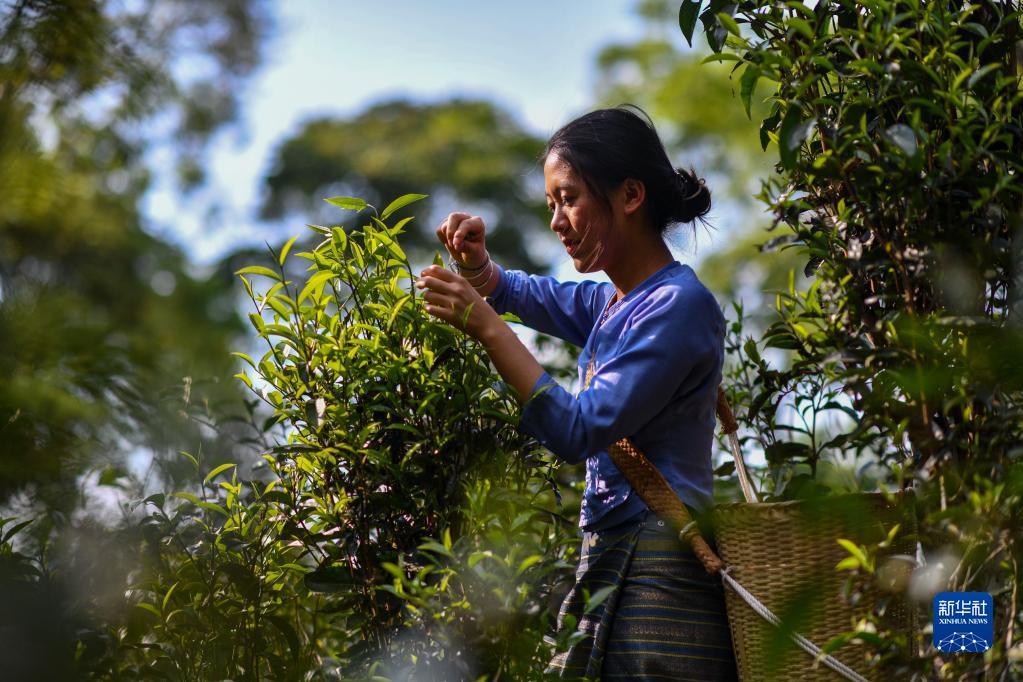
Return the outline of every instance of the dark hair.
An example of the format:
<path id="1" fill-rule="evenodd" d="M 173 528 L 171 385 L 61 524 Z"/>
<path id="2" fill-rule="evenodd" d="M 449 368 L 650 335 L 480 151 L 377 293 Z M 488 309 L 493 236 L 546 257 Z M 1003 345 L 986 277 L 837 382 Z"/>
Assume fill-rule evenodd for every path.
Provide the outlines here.
<path id="1" fill-rule="evenodd" d="M 629 177 L 642 181 L 645 187 L 647 212 L 655 228 L 662 234 L 671 224 L 692 222 L 698 219 L 703 222 L 711 207 L 711 195 L 703 179 L 697 176 L 695 170 L 675 169 L 652 122 L 642 109 L 633 105 L 624 104 L 616 107 L 596 110 L 579 117 L 562 127 L 550 138 L 541 157 L 544 162 L 552 152 L 568 163 L 606 207 L 610 207 L 609 194 Z M 632 108 L 643 114 L 642 119 Z"/>

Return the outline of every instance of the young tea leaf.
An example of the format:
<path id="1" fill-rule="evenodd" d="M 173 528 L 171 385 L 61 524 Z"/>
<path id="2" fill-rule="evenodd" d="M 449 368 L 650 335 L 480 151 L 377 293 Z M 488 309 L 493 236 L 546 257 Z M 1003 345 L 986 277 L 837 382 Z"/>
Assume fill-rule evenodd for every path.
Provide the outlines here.
<path id="1" fill-rule="evenodd" d="M 396 211 L 417 201 L 427 198 L 428 195 L 422 194 L 406 194 L 392 201 L 383 211 L 381 215 L 381 220 L 385 220 Z"/>
<path id="2" fill-rule="evenodd" d="M 249 266 L 239 270 L 234 273 L 235 275 L 250 274 L 262 275 L 273 279 L 277 281 L 281 281 L 280 274 L 264 266 Z"/>
<path id="3" fill-rule="evenodd" d="M 209 482 L 218 475 L 229 469 L 238 466 L 234 463 L 225 463 L 213 469 L 204 479 L 204 484 Z"/>
<path id="4" fill-rule="evenodd" d="M 741 36 L 739 25 L 731 15 L 725 12 L 719 12 L 716 16 L 721 25 L 730 33 L 736 36 Z"/>
<path id="5" fill-rule="evenodd" d="M 761 73 L 760 68 L 751 64 L 745 68 L 740 79 L 740 96 L 744 106 L 747 117 L 751 119 L 751 100 Z"/>
<path id="6" fill-rule="evenodd" d="M 279 263 L 282 267 L 288 254 L 295 241 L 297 240 L 298 235 L 295 235 L 284 245 L 281 251 L 279 259 Z"/>
<path id="7" fill-rule="evenodd" d="M 367 202 L 362 199 L 351 197 L 343 197 L 339 196 L 324 199 L 326 202 L 343 209 L 348 210 L 361 211 L 367 208 L 368 206 Z"/>

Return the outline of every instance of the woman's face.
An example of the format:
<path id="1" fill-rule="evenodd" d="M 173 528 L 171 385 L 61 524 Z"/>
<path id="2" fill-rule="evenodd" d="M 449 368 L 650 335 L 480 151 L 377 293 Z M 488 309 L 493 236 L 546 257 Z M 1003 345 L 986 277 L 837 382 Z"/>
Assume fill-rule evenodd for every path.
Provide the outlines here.
<path id="1" fill-rule="evenodd" d="M 615 241 L 620 238 L 620 231 L 613 230 L 613 217 L 572 167 L 554 152 L 547 156 L 544 166 L 545 187 L 547 204 L 552 213 L 551 227 L 562 241 L 578 272 L 587 273 L 605 269 L 609 257 L 618 251 L 619 246 Z"/>

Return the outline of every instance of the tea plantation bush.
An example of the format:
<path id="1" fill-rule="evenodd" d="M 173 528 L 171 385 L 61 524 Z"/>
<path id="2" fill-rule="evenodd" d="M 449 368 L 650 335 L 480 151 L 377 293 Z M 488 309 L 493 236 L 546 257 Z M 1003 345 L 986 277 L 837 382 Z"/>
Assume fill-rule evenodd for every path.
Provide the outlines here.
<path id="1" fill-rule="evenodd" d="M 226 463 L 211 467 L 200 454 L 180 453 L 195 473 L 194 488 L 151 495 L 125 508 L 125 521 L 109 538 L 131 570 L 114 580 L 116 596 L 104 603 L 91 594 L 77 602 L 62 643 L 76 652 L 48 670 L 108 680 L 191 680 L 534 679 L 553 653 L 544 641 L 575 565 L 576 519 L 563 513 L 553 468 L 534 441 L 515 431 L 518 403 L 490 369 L 484 350 L 450 326 L 431 321 L 414 295 L 410 265 L 397 242 L 409 218 L 387 225 L 390 214 L 418 197 L 404 197 L 359 229 L 311 227 L 322 241 L 309 251 L 291 254 L 294 238 L 266 265 L 253 265 L 238 272 L 255 308 L 250 317 L 263 354 L 236 353 L 249 368 L 237 376 L 253 393 L 245 418 L 262 453 L 256 465 Z M 36 600 L 60 593 L 74 566 L 54 561 L 46 547 L 15 546 L 24 528 L 0 519 L 0 564 L 5 584 Z M 309 267 L 296 278 L 288 270 L 302 261 Z M 343 207 L 362 208 L 360 200 L 335 200 Z"/>
<path id="2" fill-rule="evenodd" d="M 914 586 L 930 621 L 928 597 L 938 590 L 989 591 L 996 598 L 995 643 L 985 656 L 944 656 L 933 650 L 927 637 L 917 643 L 912 668 L 891 672 L 900 676 L 1008 679 L 1022 675 L 1021 563 L 1023 532 L 1023 337 L 1020 280 L 1023 229 L 1023 118 L 1021 18 L 1019 3 L 984 0 L 972 3 L 910 0 L 823 0 L 816 2 L 689 0 L 680 6 L 680 27 L 689 39 L 700 22 L 717 60 L 732 62 L 745 110 L 760 90 L 770 107 L 761 124 L 761 140 L 777 150 L 776 174 L 765 180 L 760 198 L 775 216 L 771 248 L 799 249 L 812 285 L 778 292 L 778 320 L 761 339 L 732 344 L 739 364 L 730 379 L 733 400 L 751 429 L 746 442 L 762 448 L 783 494 L 797 496 L 814 492 L 820 462 L 848 461 L 892 489 L 911 488 L 917 493 L 921 540 L 933 565 L 918 572 Z M 762 357 L 765 347 L 790 351 L 793 359 L 788 367 L 775 367 Z M 859 636 L 882 652 L 890 643 L 885 636 L 866 633 Z M 869 560 L 857 570 L 870 573 Z"/>

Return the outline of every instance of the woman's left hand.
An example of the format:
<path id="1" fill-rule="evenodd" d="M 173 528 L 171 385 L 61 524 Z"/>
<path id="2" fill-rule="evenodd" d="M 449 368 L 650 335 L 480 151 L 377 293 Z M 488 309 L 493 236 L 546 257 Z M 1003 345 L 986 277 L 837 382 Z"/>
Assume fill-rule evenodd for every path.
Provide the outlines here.
<path id="1" fill-rule="evenodd" d="M 423 296 L 426 311 L 477 339 L 482 339 L 486 332 L 496 324 L 503 323 L 500 317 L 486 301 L 471 285 L 466 279 L 445 268 L 436 265 L 432 265 L 422 270 L 420 279 L 416 280 L 415 287 L 425 289 Z M 466 318 L 466 310 L 470 311 Z"/>

